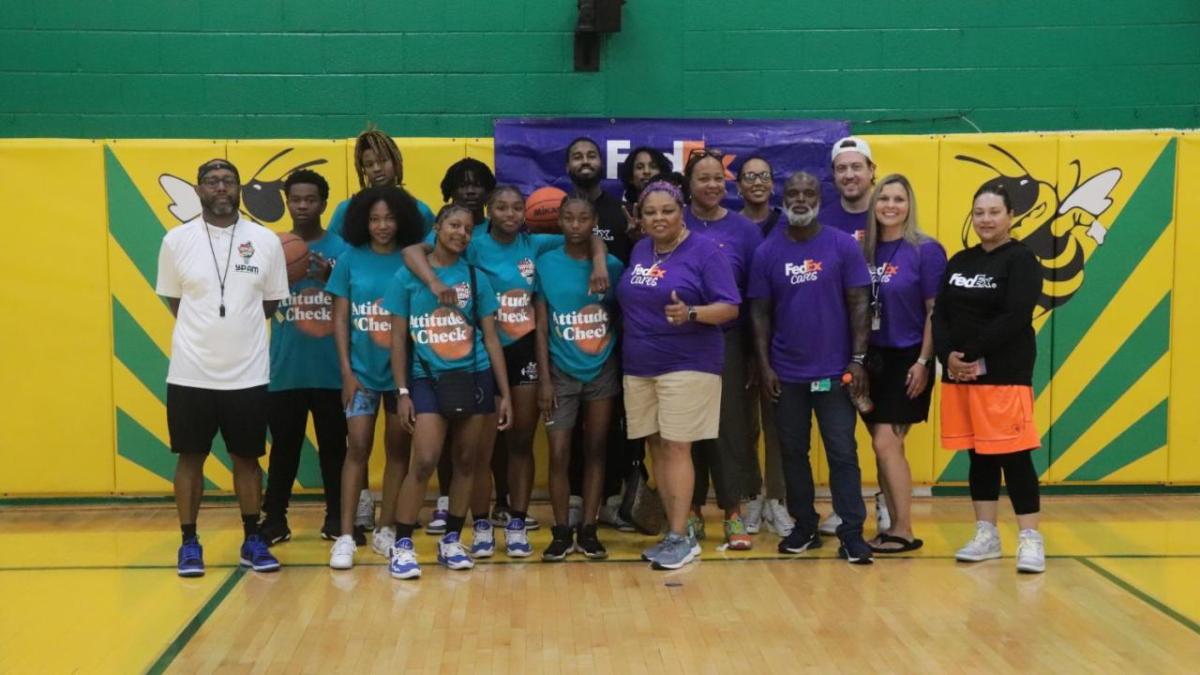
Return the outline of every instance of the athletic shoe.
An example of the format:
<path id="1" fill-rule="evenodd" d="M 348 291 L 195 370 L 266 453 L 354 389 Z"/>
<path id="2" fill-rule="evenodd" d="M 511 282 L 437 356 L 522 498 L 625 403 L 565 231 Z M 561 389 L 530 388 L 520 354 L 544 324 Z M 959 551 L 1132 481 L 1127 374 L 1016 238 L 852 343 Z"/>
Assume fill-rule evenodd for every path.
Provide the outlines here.
<path id="1" fill-rule="evenodd" d="M 1044 538 L 1038 531 L 1030 529 L 1020 530 L 1017 554 L 1017 571 L 1024 573 L 1041 573 L 1045 571 Z"/>
<path id="2" fill-rule="evenodd" d="M 656 557 L 661 553 L 666 543 L 666 538 L 664 534 L 663 539 L 643 551 L 641 555 L 642 560 L 649 562 L 653 562 Z"/>
<path id="3" fill-rule="evenodd" d="M 259 534 L 269 547 L 276 544 L 288 541 L 291 537 L 291 532 L 288 526 L 286 519 L 278 519 L 264 518 L 259 525 Z"/>
<path id="4" fill-rule="evenodd" d="M 764 517 L 765 499 L 761 494 L 751 499 L 745 501 L 744 516 L 745 529 L 748 534 L 757 534 L 760 532 Z"/>
<path id="5" fill-rule="evenodd" d="M 249 535 L 245 540 L 240 549 L 240 564 L 251 568 L 257 572 L 270 572 L 277 571 L 280 567 L 280 563 L 269 551 L 266 542 L 258 535 Z"/>
<path id="6" fill-rule="evenodd" d="M 493 526 L 502 528 L 506 526 L 510 519 L 511 515 L 507 505 L 498 503 L 493 508 L 490 517 L 491 522 Z"/>
<path id="7" fill-rule="evenodd" d="M 976 524 L 976 534 L 970 541 L 957 551 L 955 556 L 956 560 L 963 562 L 978 562 L 993 559 L 1000 558 L 1002 554 L 998 530 L 995 524 L 979 520 Z"/>
<path id="8" fill-rule="evenodd" d="M 568 526 L 562 526 L 556 525 L 551 527 L 552 536 L 552 540 L 547 548 L 543 551 L 542 559 L 549 562 L 562 561 L 573 550 L 574 546 L 572 535 L 572 529 Z"/>
<path id="9" fill-rule="evenodd" d="M 687 529 L 690 536 L 698 540 L 704 540 L 706 536 L 705 533 L 705 524 L 703 518 L 694 514 L 689 514 L 687 522 Z"/>
<path id="10" fill-rule="evenodd" d="M 353 536 L 349 535 L 341 535 L 334 542 L 331 548 L 331 553 L 329 565 L 334 569 L 344 570 L 353 568 L 354 556 L 357 549 Z"/>
<path id="11" fill-rule="evenodd" d="M 177 563 L 177 574 L 181 577 L 199 577 L 205 574 L 202 548 L 197 539 L 192 538 L 182 544 L 178 550 Z"/>
<path id="12" fill-rule="evenodd" d="M 337 519 L 332 519 L 327 517 L 322 526 L 320 533 L 320 538 L 329 541 L 335 541 L 340 534 L 340 525 Z"/>
<path id="13" fill-rule="evenodd" d="M 387 526 L 383 526 L 376 529 L 373 534 L 372 541 L 372 549 L 376 554 L 386 557 L 391 557 L 391 549 L 394 545 L 396 540 L 396 534 L 394 528 Z"/>
<path id="14" fill-rule="evenodd" d="M 876 516 L 877 532 L 883 533 L 888 531 L 891 526 L 891 520 L 885 497 L 882 492 L 875 493 Z"/>
<path id="15" fill-rule="evenodd" d="M 842 519 L 836 513 L 832 513 L 828 518 L 821 522 L 818 529 L 821 534 L 832 536 L 836 535 L 837 528 L 842 524 Z"/>
<path id="16" fill-rule="evenodd" d="M 539 520 L 532 515 L 527 513 L 527 514 L 524 520 L 525 526 L 526 531 L 534 531 L 539 530 L 541 526 Z"/>
<path id="17" fill-rule="evenodd" d="M 392 577 L 398 579 L 413 579 L 421 577 L 421 569 L 417 561 L 414 544 L 410 537 L 398 539 L 392 549 L 389 565 L 389 572 Z"/>
<path id="18" fill-rule="evenodd" d="M 354 524 L 358 527 L 362 527 L 364 531 L 375 529 L 375 504 L 372 495 L 368 489 L 364 489 L 360 493 Z"/>
<path id="19" fill-rule="evenodd" d="M 633 524 L 628 522 L 621 518 L 619 511 L 622 501 L 621 495 L 615 495 L 607 499 L 605 505 L 602 505 L 599 511 L 598 522 L 603 525 L 609 526 L 623 532 L 635 532 L 636 529 Z"/>
<path id="20" fill-rule="evenodd" d="M 568 525 L 572 528 L 576 528 L 582 523 L 583 517 L 583 501 L 581 496 L 575 495 L 569 496 L 568 511 Z"/>
<path id="21" fill-rule="evenodd" d="M 866 565 L 873 563 L 873 553 L 868 545 L 861 536 L 846 539 L 841 541 L 838 550 L 838 556 L 851 564 Z"/>
<path id="22" fill-rule="evenodd" d="M 735 514 L 732 518 L 724 521 L 724 528 L 725 542 L 728 548 L 734 550 L 748 550 L 752 548 L 753 540 L 747 531 L 747 528 L 743 519 L 740 515 Z"/>
<path id="23" fill-rule="evenodd" d="M 460 535 L 456 532 L 451 532 L 444 535 L 438 543 L 438 563 L 452 570 L 466 570 L 474 567 L 474 562 L 460 542 Z"/>
<path id="24" fill-rule="evenodd" d="M 525 522 L 519 518 L 511 518 L 504 529 L 505 537 L 506 555 L 511 558 L 522 558 L 529 557 L 533 551 L 528 539 Z"/>
<path id="25" fill-rule="evenodd" d="M 473 527 L 473 539 L 471 547 L 471 558 L 490 558 L 495 552 L 495 542 L 492 524 L 486 519 L 482 519 L 475 520 Z"/>
<path id="26" fill-rule="evenodd" d="M 772 499 L 767 502 L 765 510 L 765 521 L 769 529 L 780 537 L 786 537 L 791 534 L 795 527 L 795 523 L 787 509 L 786 505 L 780 500 L 776 499 Z"/>
<path id="27" fill-rule="evenodd" d="M 608 552 L 599 540 L 597 534 L 597 524 L 581 525 L 576 532 L 576 541 L 574 550 L 582 554 L 589 559 L 604 559 L 608 557 Z"/>
<path id="28" fill-rule="evenodd" d="M 663 543 L 662 548 L 652 561 L 652 568 L 659 570 L 673 570 L 681 568 L 696 559 L 700 553 L 700 546 L 697 539 L 672 533 L 668 533 Z"/>
<path id="29" fill-rule="evenodd" d="M 780 542 L 777 549 L 779 553 L 788 554 L 799 554 L 811 549 L 821 548 L 822 544 L 819 533 L 813 532 L 805 533 L 797 528 L 793 528 L 793 530 L 785 537 Z"/>
<path id="30" fill-rule="evenodd" d="M 432 535 L 446 534 L 449 500 L 449 496 L 439 496 L 436 502 L 434 510 L 429 523 L 425 526 L 425 533 Z"/>

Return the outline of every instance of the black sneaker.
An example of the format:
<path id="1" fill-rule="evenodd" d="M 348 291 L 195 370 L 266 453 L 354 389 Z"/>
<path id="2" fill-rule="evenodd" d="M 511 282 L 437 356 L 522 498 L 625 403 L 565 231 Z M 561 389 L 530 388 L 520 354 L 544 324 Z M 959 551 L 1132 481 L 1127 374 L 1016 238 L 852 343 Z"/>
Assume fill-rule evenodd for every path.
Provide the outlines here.
<path id="1" fill-rule="evenodd" d="M 576 536 L 575 550 L 580 552 L 586 557 L 590 559 L 604 559 L 608 557 L 608 552 L 599 540 L 597 536 L 597 524 L 581 525 L 578 530 Z"/>
<path id="2" fill-rule="evenodd" d="M 843 539 L 838 549 L 838 556 L 852 564 L 868 565 L 873 563 L 873 554 L 868 544 L 860 537 Z"/>
<path id="3" fill-rule="evenodd" d="M 356 545 L 361 546 L 365 546 L 367 541 L 366 534 L 366 528 L 361 526 L 355 525 L 353 533 L 353 538 Z"/>
<path id="4" fill-rule="evenodd" d="M 259 531 L 261 539 L 266 543 L 268 547 L 290 540 L 291 536 L 291 532 L 288 526 L 286 519 L 281 519 L 265 518 L 259 525 Z"/>
<path id="5" fill-rule="evenodd" d="M 328 541 L 335 541 L 341 532 L 340 519 L 336 519 L 326 518 L 321 528 L 320 535 L 321 539 Z"/>
<path id="6" fill-rule="evenodd" d="M 542 554 L 543 561 L 562 561 L 573 550 L 574 546 L 572 534 L 572 529 L 568 526 L 560 526 L 556 525 L 551 528 L 552 534 L 552 541 Z"/>
<path id="7" fill-rule="evenodd" d="M 821 548 L 822 543 L 818 532 L 810 532 L 806 533 L 795 527 L 792 532 L 782 539 L 778 546 L 778 552 L 786 554 L 799 554 L 811 549 Z"/>

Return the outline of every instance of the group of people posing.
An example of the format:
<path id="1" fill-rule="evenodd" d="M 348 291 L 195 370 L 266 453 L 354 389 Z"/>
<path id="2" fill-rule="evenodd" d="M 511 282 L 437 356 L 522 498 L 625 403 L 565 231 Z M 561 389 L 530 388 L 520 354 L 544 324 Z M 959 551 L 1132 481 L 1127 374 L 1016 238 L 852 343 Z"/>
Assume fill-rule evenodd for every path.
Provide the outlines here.
<path id="1" fill-rule="evenodd" d="M 1033 253 L 1011 237 L 1013 209 L 1003 186 L 986 185 L 973 197 L 972 220 L 979 243 L 947 259 L 943 246 L 920 230 L 912 185 L 899 173 L 879 179 L 868 142 L 849 136 L 831 147 L 831 168 L 839 199 L 823 206 L 819 179 L 801 170 L 780 181 L 765 158 L 751 155 L 734 168 L 743 211 L 727 209 L 726 158 L 714 148 L 692 151 L 681 173 L 657 149 L 637 148 L 620 167 L 625 200 L 603 191 L 601 148 L 585 137 L 565 148 L 565 169 L 575 189 L 559 205 L 559 234 L 532 233 L 524 226 L 525 196 L 475 159 L 450 166 L 441 185 L 445 205 L 437 213 L 403 189 L 403 156 L 391 137 L 372 129 L 356 139 L 355 164 L 362 190 L 336 207 L 325 229 L 329 184 L 311 169 L 292 172 L 284 183 L 293 234 L 307 244 L 307 257 L 289 261 L 277 236 L 239 213 L 240 178 L 235 166 L 220 158 L 201 165 L 196 179 L 203 215 L 167 233 L 160 252 L 157 288 L 176 315 L 166 403 L 172 450 L 178 454 L 175 489 L 182 533 L 177 572 L 187 577 L 205 573 L 196 526 L 205 459 L 219 430 L 230 454 L 245 534 L 240 561 L 258 571 L 279 569 L 269 547 L 291 538 L 286 515 L 311 413 L 327 507 L 321 536 L 332 541 L 330 567 L 349 570 L 361 544 L 388 558 L 393 578 L 421 576 L 414 539 L 430 478 L 437 472 L 441 494 L 424 530 L 438 536 L 437 563 L 458 571 L 496 553 L 499 528 L 507 557 L 530 557 L 533 436 L 540 418 L 548 434 L 551 537 L 542 559 L 606 558 L 599 524 L 632 531 L 621 490 L 646 459 L 667 521 L 660 539 L 641 554 L 656 569 L 678 569 L 698 557 L 705 534 L 701 509 L 712 485 L 723 519 L 723 546 L 745 550 L 764 526 L 779 534 L 779 552 L 799 555 L 835 535 L 840 558 L 856 564 L 922 547 L 911 518 L 911 475 L 903 447 L 908 430 L 928 418 L 936 359 L 942 364 L 942 442 L 946 448 L 968 451 L 977 532 L 956 557 L 971 562 L 1001 557 L 997 510 L 1002 474 L 1019 521 L 1018 571 L 1044 570 L 1037 477 L 1031 454 L 1040 442 L 1032 419 L 1033 315 L 1043 277 Z M 879 474 L 875 535 L 869 542 L 854 428 L 860 416 L 870 432 Z M 834 513 L 822 521 L 815 508 L 809 449 L 814 415 L 826 450 Z M 367 487 L 367 464 L 381 410 L 386 455 L 379 518 Z M 261 498 L 261 467 L 269 427 L 271 444 L 266 494 Z M 761 433 L 766 462 L 757 460 Z M 771 200 L 782 184 L 781 207 Z"/>

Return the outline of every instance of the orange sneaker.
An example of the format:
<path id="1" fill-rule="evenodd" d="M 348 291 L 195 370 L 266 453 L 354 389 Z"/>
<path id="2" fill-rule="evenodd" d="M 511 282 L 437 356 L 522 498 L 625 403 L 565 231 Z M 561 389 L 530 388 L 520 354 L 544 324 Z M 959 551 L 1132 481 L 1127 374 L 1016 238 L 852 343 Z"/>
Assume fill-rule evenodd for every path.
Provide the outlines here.
<path id="1" fill-rule="evenodd" d="M 748 550 L 752 548 L 753 541 L 746 528 L 743 518 L 739 515 L 734 515 L 733 518 L 724 521 L 724 530 L 727 547 L 733 550 Z"/>

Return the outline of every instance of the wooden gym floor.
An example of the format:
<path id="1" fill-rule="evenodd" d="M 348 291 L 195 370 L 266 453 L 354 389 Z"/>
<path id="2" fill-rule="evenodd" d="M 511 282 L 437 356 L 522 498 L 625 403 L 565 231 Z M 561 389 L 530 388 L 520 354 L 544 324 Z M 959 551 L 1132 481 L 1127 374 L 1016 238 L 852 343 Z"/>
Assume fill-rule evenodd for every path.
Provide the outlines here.
<path id="1" fill-rule="evenodd" d="M 384 559 L 360 547 L 355 570 L 340 573 L 327 568 L 328 543 L 319 540 L 320 506 L 306 502 L 292 509 L 293 540 L 273 549 L 286 567 L 276 575 L 245 572 L 236 566 L 241 527 L 234 507 L 205 507 L 199 523 L 209 574 L 200 579 L 179 579 L 173 571 L 179 532 L 172 506 L 11 506 L 0 509 L 0 673 L 147 672 L 725 673 L 866 672 L 931 673 L 1055 672 L 1192 673 L 1200 661 L 1200 496 L 1044 497 L 1047 573 L 1021 576 L 1014 571 L 1015 531 L 1010 511 L 1001 521 L 1006 558 L 973 565 L 955 564 L 952 552 L 974 531 L 967 499 L 918 499 L 914 512 L 925 549 L 864 568 L 836 560 L 833 542 L 808 555 L 783 559 L 775 553 L 776 536 L 763 532 L 750 552 L 717 552 L 710 534 L 721 532 L 716 512 L 710 511 L 702 561 L 674 573 L 654 572 L 636 558 L 647 538 L 601 530 L 613 558 L 608 562 L 512 563 L 501 554 L 468 572 L 448 572 L 433 564 L 432 536 L 417 536 L 425 577 L 413 583 L 388 578 Z M 533 534 L 536 557 L 549 539 L 545 528 Z M 540 504 L 533 513 L 548 520 L 548 509 Z"/>

